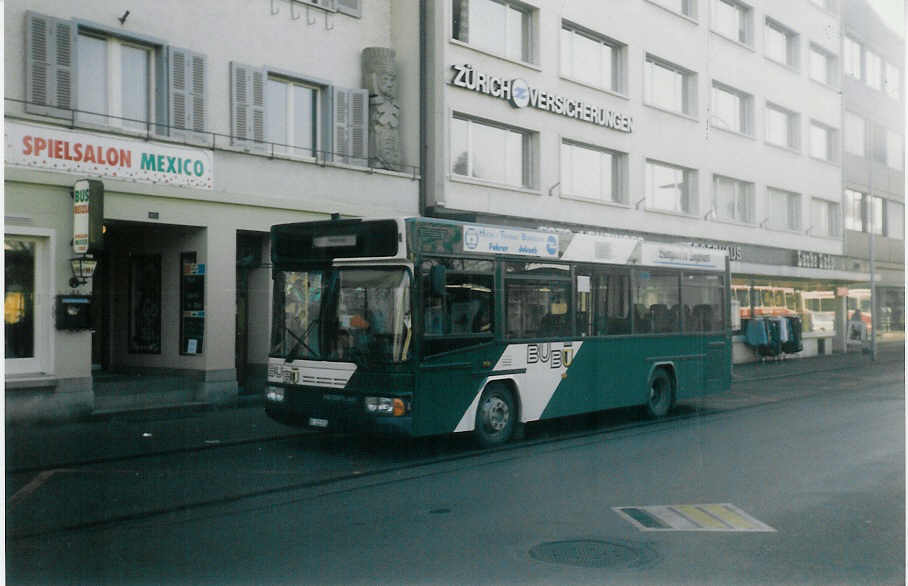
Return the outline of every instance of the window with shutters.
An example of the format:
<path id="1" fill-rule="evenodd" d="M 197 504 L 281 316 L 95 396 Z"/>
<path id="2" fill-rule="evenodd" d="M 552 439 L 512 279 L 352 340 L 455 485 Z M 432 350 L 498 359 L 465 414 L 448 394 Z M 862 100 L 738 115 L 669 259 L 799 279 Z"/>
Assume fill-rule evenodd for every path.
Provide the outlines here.
<path id="1" fill-rule="evenodd" d="M 365 167 L 368 163 L 368 91 L 364 89 L 350 89 L 331 86 L 328 82 L 265 67 L 258 67 L 231 62 L 231 128 L 232 144 L 250 151 L 275 155 L 310 158 Z"/>
<path id="2" fill-rule="evenodd" d="M 153 40 L 125 35 L 121 32 L 101 25 L 78 23 L 29 12 L 27 16 L 26 55 L 26 91 L 28 112 L 70 118 L 77 122 L 140 132 L 151 132 L 179 137 L 192 136 L 185 131 L 202 132 L 207 129 L 207 57 L 198 53 L 165 45 Z"/>

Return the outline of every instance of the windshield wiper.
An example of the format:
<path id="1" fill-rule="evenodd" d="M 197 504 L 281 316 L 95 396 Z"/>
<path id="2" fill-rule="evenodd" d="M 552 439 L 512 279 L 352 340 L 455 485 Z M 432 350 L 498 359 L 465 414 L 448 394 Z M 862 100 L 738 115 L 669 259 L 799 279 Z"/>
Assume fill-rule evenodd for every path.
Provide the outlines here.
<path id="1" fill-rule="evenodd" d="M 289 328 L 285 328 L 285 331 L 291 335 L 297 342 L 288 354 L 285 361 L 291 361 L 295 359 L 297 351 L 299 350 L 301 346 L 305 348 L 311 354 L 313 358 L 318 358 L 317 354 L 305 341 L 309 334 L 313 326 L 317 324 L 321 318 L 317 318 L 311 322 L 302 336 L 298 336 Z"/>

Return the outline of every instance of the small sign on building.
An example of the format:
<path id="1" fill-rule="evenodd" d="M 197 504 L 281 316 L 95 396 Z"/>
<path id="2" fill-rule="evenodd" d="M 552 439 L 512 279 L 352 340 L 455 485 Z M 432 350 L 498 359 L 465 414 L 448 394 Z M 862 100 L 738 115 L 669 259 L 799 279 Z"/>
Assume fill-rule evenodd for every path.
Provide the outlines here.
<path id="1" fill-rule="evenodd" d="M 80 255 L 97 252 L 103 250 L 103 224 L 104 212 L 103 208 L 104 190 L 103 183 L 98 180 L 83 179 L 75 182 L 73 189 L 73 239 L 72 244 L 74 253 Z"/>

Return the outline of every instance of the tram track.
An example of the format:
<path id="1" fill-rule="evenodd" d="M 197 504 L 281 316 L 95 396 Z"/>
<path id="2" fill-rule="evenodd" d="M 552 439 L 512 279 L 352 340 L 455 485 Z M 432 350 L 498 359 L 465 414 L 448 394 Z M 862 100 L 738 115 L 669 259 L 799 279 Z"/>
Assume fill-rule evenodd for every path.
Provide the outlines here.
<path id="1" fill-rule="evenodd" d="M 468 447 L 467 441 L 453 440 L 454 445 L 445 446 L 446 453 L 427 457 L 416 454 L 413 460 L 356 469 L 295 482 L 158 507 L 45 529 L 17 531 L 8 527 L 7 538 L 17 540 L 88 530 L 101 530 L 125 524 L 183 514 L 307 490 L 333 488 L 310 498 L 352 490 L 359 490 L 382 484 L 408 481 L 427 474 L 401 474 L 439 465 L 465 463 L 469 466 L 482 465 L 537 455 L 540 448 L 560 450 L 581 447 L 606 436 L 624 437 L 661 431 L 671 426 L 712 421 L 752 409 L 772 407 L 780 408 L 789 403 L 823 394 L 854 392 L 854 388 L 847 385 L 853 377 L 849 371 L 837 371 L 832 375 L 846 385 L 841 388 L 806 386 L 786 394 L 756 395 L 742 388 L 711 397 L 728 399 L 738 395 L 744 403 L 722 407 L 709 407 L 710 398 L 680 404 L 674 414 L 657 420 L 641 419 L 637 409 L 622 409 L 533 424 L 526 439 L 495 448 L 482 450 Z M 48 479 L 55 471 L 78 471 L 109 463 L 126 462 L 270 442 L 302 440 L 306 443 L 322 444 L 326 441 L 346 441 L 350 436 L 328 436 L 318 433 L 305 432 L 279 437 L 255 438 L 110 458 L 101 458 L 45 467 L 22 468 L 7 471 L 7 475 L 33 473 Z M 584 429 L 577 429 L 579 419 L 594 419 Z M 735 386 L 747 387 L 757 381 L 736 381 Z M 299 502 L 299 498 L 281 500 L 278 505 Z M 379 450 L 393 450 L 400 446 L 379 446 Z M 349 482 L 360 483 L 369 479 L 377 480 L 350 487 Z M 420 446 L 411 441 L 408 449 L 419 450 Z M 448 469 L 426 473 L 431 475 L 453 471 Z M 377 481 L 384 475 L 397 475 L 385 481 Z M 900 383 L 894 378 L 883 385 Z M 428 439 L 422 442 L 445 441 Z"/>

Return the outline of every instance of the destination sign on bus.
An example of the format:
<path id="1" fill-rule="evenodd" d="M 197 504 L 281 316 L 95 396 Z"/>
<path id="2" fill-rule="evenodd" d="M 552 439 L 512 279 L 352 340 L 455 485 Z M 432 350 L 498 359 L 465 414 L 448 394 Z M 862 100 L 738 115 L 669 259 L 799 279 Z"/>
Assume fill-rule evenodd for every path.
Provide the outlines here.
<path id="1" fill-rule="evenodd" d="M 356 235 L 335 235 L 331 236 L 313 237 L 313 246 L 317 248 L 345 247 L 350 246 L 355 246 L 357 242 L 357 238 Z"/>
<path id="2" fill-rule="evenodd" d="M 654 243 L 643 243 L 641 250 L 641 265 L 655 265 L 709 269 L 721 269 L 725 264 L 726 251 L 710 249 L 691 248 Z"/>
<path id="3" fill-rule="evenodd" d="M 463 226 L 463 246 L 465 252 L 476 252 L 557 258 L 559 250 L 558 235 L 527 231 L 479 226 L 473 225 Z"/>

